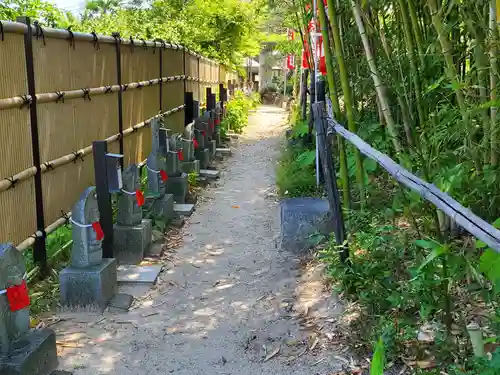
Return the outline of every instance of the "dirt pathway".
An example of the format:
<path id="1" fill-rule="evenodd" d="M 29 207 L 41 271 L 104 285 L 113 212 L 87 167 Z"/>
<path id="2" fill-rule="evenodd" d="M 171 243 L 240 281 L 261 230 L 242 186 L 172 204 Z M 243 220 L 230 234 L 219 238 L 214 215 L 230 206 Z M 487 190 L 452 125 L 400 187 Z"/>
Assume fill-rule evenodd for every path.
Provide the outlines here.
<path id="1" fill-rule="evenodd" d="M 161 277 L 157 286 L 137 309 L 121 315 L 105 313 L 105 318 L 87 315 L 87 322 L 71 320 L 57 325 L 58 339 L 64 342 L 77 342 L 76 348 L 67 345 L 60 354 L 61 369 L 73 371 L 75 375 L 120 374 L 159 374 L 210 375 L 214 374 L 251 375 L 335 374 L 340 364 L 333 352 L 323 350 L 323 343 L 301 327 L 294 305 L 300 264 L 292 255 L 278 250 L 276 246 L 279 224 L 278 204 L 274 190 L 275 161 L 286 118 L 285 112 L 273 107 L 262 107 L 252 114 L 250 124 L 234 153 L 222 168 L 222 177 L 215 187 L 209 188 L 184 230 L 184 245 L 176 251 Z M 321 285 L 314 282 L 305 288 L 306 300 L 321 294 Z"/>

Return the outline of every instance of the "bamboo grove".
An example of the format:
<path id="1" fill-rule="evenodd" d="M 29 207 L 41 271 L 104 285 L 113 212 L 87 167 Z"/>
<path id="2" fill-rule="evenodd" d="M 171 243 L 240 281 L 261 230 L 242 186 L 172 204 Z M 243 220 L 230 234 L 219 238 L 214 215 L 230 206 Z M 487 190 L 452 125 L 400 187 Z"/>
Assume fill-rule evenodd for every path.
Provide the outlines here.
<path id="1" fill-rule="evenodd" d="M 326 77 L 335 117 L 342 121 L 354 132 L 371 115 L 375 115 L 371 122 L 378 122 L 383 132 L 382 148 L 405 166 L 445 191 L 483 217 L 491 219 L 499 216 L 499 180 L 497 176 L 500 152 L 497 109 L 499 104 L 497 97 L 499 74 L 497 54 L 499 47 L 496 1 L 388 0 L 362 0 L 318 0 L 318 17 L 323 38 L 328 72 Z M 349 182 L 357 188 L 352 190 L 362 204 L 365 199 L 365 182 L 362 157 L 355 151 L 349 150 L 340 142 L 340 173 L 346 207 L 349 201 Z M 295 9 L 300 30 L 307 30 L 308 17 L 306 1 L 296 0 Z M 349 181 L 348 169 L 355 164 L 354 180 Z M 302 38 L 311 38 L 304 31 Z"/>
<path id="2" fill-rule="evenodd" d="M 500 137 L 499 98 L 500 1 L 490 0 L 318 0 L 316 29 L 322 36 L 325 69 L 321 78 L 326 81 L 334 117 L 350 130 L 421 178 L 433 184 L 479 216 L 500 228 Z M 452 221 L 418 196 L 401 187 L 370 160 L 363 158 L 355 148 L 337 138 L 334 150 L 349 234 L 350 267 L 340 267 L 335 249 L 321 253 L 347 299 L 354 299 L 362 309 L 358 324 L 349 334 L 368 346 L 381 337 L 392 360 L 401 355 L 436 367 L 436 361 L 442 360 L 441 370 L 449 374 L 500 374 L 500 349 L 489 363 L 477 362 L 456 370 L 473 350 L 466 326 L 471 321 L 478 322 L 493 343 L 500 337 L 500 256 L 456 227 Z M 299 30 L 305 52 L 302 60 L 312 67 L 311 0 L 284 0 L 294 28 Z M 429 324 L 446 339 L 422 345 L 414 334 Z M 456 363 L 448 368 L 450 358 Z M 499 362 L 492 371 L 492 362 Z"/>

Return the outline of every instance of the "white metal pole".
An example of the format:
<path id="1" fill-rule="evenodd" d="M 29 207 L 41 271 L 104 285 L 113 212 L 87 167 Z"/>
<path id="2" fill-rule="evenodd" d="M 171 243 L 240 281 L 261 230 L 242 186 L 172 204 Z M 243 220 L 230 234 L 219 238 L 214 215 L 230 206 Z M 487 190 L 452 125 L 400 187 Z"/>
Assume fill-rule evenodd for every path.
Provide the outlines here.
<path id="1" fill-rule="evenodd" d="M 312 19 L 314 27 L 312 36 L 311 40 L 313 41 L 312 46 L 313 61 L 314 67 L 313 67 L 315 74 L 314 73 L 315 83 L 314 81 L 315 89 L 315 93 L 314 102 L 318 101 L 317 100 L 317 93 L 318 71 L 317 51 L 318 37 L 318 32 L 316 29 L 316 18 L 317 4 L 317 0 L 313 0 L 313 8 Z M 320 158 L 318 144 L 318 136 L 316 132 L 316 182 L 318 187 L 320 184 Z M 324 1 L 320 0 L 318 1 Z"/>

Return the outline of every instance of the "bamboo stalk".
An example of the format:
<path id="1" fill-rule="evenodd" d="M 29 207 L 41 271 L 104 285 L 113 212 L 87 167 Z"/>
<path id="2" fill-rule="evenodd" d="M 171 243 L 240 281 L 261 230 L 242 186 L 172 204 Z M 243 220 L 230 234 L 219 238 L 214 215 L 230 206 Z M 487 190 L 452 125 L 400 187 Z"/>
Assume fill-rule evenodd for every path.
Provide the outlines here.
<path id="1" fill-rule="evenodd" d="M 497 7 L 496 0 L 490 0 L 489 25 L 489 29 L 491 40 L 491 44 L 489 52 L 490 72 L 490 99 L 492 102 L 496 102 L 497 98 L 498 72 L 497 50 L 496 43 L 498 39 L 497 23 L 496 21 Z M 498 109 L 497 106 L 492 106 L 490 110 L 490 161 L 492 166 L 498 165 L 498 157 L 497 144 L 498 138 L 496 126 L 496 121 Z"/>
<path id="2" fill-rule="evenodd" d="M 321 30 L 323 38 L 323 44 L 325 53 L 325 57 L 327 69 L 327 77 L 331 102 L 333 111 L 336 118 L 341 119 L 341 113 L 335 80 L 332 57 L 330 46 L 330 39 L 328 31 L 328 25 L 327 18 L 323 1 L 321 0 L 319 2 L 320 18 Z M 350 207 L 350 197 L 348 172 L 344 141 L 339 136 L 340 167 L 340 174 L 342 187 L 343 205 L 347 211 Z"/>
<path id="3" fill-rule="evenodd" d="M 402 147 L 397 136 L 396 125 L 392 116 L 385 93 L 385 89 L 381 81 L 375 61 L 373 57 L 363 22 L 361 16 L 359 6 L 355 0 L 351 0 L 352 10 L 364 48 L 368 64 L 370 68 L 370 73 L 374 82 L 375 88 L 380 100 L 381 108 L 385 118 L 389 135 L 395 149 L 396 153 L 400 153 L 402 151 Z"/>

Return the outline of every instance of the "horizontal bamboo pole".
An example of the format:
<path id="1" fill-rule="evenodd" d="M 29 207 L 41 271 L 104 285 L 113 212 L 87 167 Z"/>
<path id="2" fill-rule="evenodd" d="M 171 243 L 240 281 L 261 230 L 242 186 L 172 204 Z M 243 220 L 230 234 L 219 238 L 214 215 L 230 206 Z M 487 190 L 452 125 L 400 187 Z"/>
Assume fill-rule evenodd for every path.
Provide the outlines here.
<path id="1" fill-rule="evenodd" d="M 48 235 L 53 232 L 57 229 L 68 223 L 69 219 L 71 216 L 71 212 L 69 212 L 44 229 L 47 236 Z M 18 245 L 16 247 L 20 252 L 24 252 L 34 244 L 37 238 L 43 237 L 43 233 L 41 231 L 37 231 L 27 239 L 22 242 Z"/>
<path id="2" fill-rule="evenodd" d="M 75 161 L 75 159 L 84 157 L 92 152 L 92 145 L 91 145 L 67 155 L 61 157 L 44 163 L 39 167 L 42 173 L 44 173 L 48 171 Z M 21 172 L 6 179 L 0 180 L 0 193 L 11 188 L 16 184 L 20 182 L 28 179 L 34 176 L 38 169 L 35 165 Z M 105 139 L 107 143 L 111 143 L 116 141 L 120 139 L 120 134 L 116 134 Z"/>
<path id="3" fill-rule="evenodd" d="M 89 97 L 122 91 L 122 92 L 131 89 L 139 89 L 143 87 L 152 86 L 160 83 L 160 82 L 164 83 L 174 81 L 180 81 L 185 79 L 185 75 L 177 75 L 179 76 L 164 77 L 150 80 L 119 85 L 105 86 L 94 88 L 85 88 L 77 90 L 61 91 L 49 93 L 44 93 L 36 94 L 37 103 L 42 103 L 55 102 L 59 100 L 73 99 Z M 21 107 L 31 101 L 31 95 L 2 99 L 0 99 L 0 110 Z"/>
<path id="4" fill-rule="evenodd" d="M 333 130 L 356 147 L 362 153 L 366 156 L 375 161 L 397 180 L 397 181 L 416 192 L 423 198 L 432 203 L 468 232 L 485 243 L 496 252 L 500 253 L 500 231 L 461 205 L 448 195 L 439 190 L 437 187 L 425 181 L 414 175 L 395 162 L 388 156 L 371 147 L 358 136 L 344 128 L 329 116 L 329 129 Z"/>

